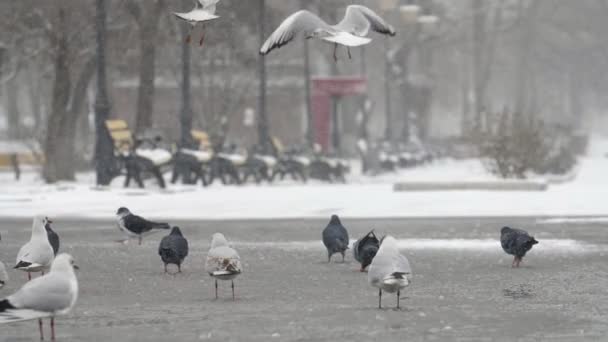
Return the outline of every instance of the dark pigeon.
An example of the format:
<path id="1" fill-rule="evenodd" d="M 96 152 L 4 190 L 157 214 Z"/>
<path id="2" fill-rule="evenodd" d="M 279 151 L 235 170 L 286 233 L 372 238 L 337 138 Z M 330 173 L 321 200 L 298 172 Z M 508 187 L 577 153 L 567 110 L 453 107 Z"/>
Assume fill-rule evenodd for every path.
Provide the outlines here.
<path id="1" fill-rule="evenodd" d="M 380 246 L 380 242 L 376 236 L 373 230 L 354 243 L 353 248 L 353 252 L 355 260 L 361 264 L 360 272 L 364 272 L 366 268 L 370 265 L 378 250 Z"/>
<path id="2" fill-rule="evenodd" d="M 345 227 L 341 224 L 340 220 L 337 215 L 333 215 L 329 223 L 322 233 L 323 242 L 327 249 L 328 253 L 328 264 L 331 260 L 331 256 L 336 253 L 340 253 L 342 256 L 342 260 L 344 263 L 345 252 L 347 248 L 348 250 L 349 238 L 348 233 Z"/>
<path id="3" fill-rule="evenodd" d="M 52 230 L 51 225 L 52 221 L 47 217 L 45 227 L 50 245 L 51 245 L 55 256 L 56 256 L 59 250 L 60 246 L 60 240 L 58 234 L 54 231 Z"/>
<path id="4" fill-rule="evenodd" d="M 534 245 L 540 243 L 535 238 L 529 235 L 525 230 L 515 229 L 508 227 L 503 227 L 501 230 L 501 245 L 503 249 L 507 254 L 514 255 L 514 259 L 512 265 L 515 268 L 519 266 L 523 258 L 526 254 Z"/>
<path id="5" fill-rule="evenodd" d="M 175 264 L 178 268 L 178 273 L 181 273 L 181 265 L 188 254 L 189 247 L 188 246 L 188 241 L 183 236 L 179 227 L 173 227 L 171 233 L 163 238 L 160 243 L 158 252 L 164 264 L 165 269 L 165 273 L 167 273 L 167 264 Z"/>
<path id="6" fill-rule="evenodd" d="M 143 236 L 144 235 L 156 229 L 167 229 L 167 230 L 171 228 L 168 223 L 160 223 L 147 220 L 139 216 L 133 214 L 126 208 L 122 207 L 118 209 L 117 214 L 118 224 L 119 228 L 125 232 L 130 236 L 134 236 L 138 237 L 139 245 L 141 245 Z"/>

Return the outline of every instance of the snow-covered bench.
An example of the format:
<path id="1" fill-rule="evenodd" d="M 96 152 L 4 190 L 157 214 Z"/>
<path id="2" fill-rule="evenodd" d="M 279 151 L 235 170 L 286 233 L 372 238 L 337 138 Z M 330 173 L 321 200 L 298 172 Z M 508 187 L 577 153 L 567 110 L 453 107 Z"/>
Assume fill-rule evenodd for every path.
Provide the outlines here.
<path id="1" fill-rule="evenodd" d="M 165 182 L 162 174 L 164 168 L 168 166 L 172 163 L 173 157 L 171 153 L 165 149 L 157 147 L 157 141 L 134 139 L 133 135 L 128 126 L 127 122 L 123 120 L 106 120 L 106 126 L 114 143 L 114 151 L 115 157 L 119 160 L 121 170 L 126 176 L 124 186 L 128 187 L 132 178 L 134 179 L 139 187 L 143 188 L 144 186 L 142 179 L 149 175 L 153 176 L 157 181 L 161 188 L 165 188 Z"/>

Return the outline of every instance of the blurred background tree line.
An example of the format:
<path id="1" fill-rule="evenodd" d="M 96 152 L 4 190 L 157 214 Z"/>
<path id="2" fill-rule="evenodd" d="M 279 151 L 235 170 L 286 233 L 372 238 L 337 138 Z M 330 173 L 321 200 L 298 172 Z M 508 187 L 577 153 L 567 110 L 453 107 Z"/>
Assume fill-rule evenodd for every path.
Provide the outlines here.
<path id="1" fill-rule="evenodd" d="M 566 135 L 590 128 L 605 106 L 608 78 L 600 71 L 607 67 L 608 41 L 606 37 L 608 0 L 402 0 L 364 0 L 355 2 L 375 9 L 399 30 L 396 38 L 377 37 L 371 44 L 354 52 L 350 60 L 342 50 L 338 63 L 333 63 L 331 46 L 317 41 L 308 41 L 310 76 L 362 76 L 368 79 L 368 93 L 362 98 L 343 99 L 338 106 L 344 156 L 355 155 L 355 142 L 361 138 L 407 143 L 413 139 L 425 142 L 465 141 L 486 146 L 479 151 L 493 151 L 491 138 L 507 127 L 526 127 L 521 124 L 505 124 L 505 114 L 512 120 L 534 118 Z M 259 141 L 254 124 L 258 118 L 258 97 L 259 1 L 223 0 L 217 8 L 221 19 L 208 24 L 204 47 L 192 44 L 184 56 L 185 30 L 171 12 L 191 10 L 191 0 L 105 0 L 107 15 L 106 56 L 110 117 L 126 119 L 138 134 L 161 134 L 168 141 L 181 141 L 182 56 L 191 59 L 190 71 L 192 127 L 207 130 L 218 145 L 229 142 L 247 146 Z M 0 13 L 4 14 L 0 32 L 0 90 L 3 98 L 0 110 L 0 138 L 14 140 L 35 139 L 45 156 L 44 177 L 49 182 L 74 179 L 76 170 L 90 167 L 94 152 L 96 76 L 96 0 L 20 1 L 0 0 Z M 306 95 L 305 43 L 299 40 L 265 58 L 268 132 L 290 146 L 310 143 L 309 106 Z M 339 22 L 351 0 L 265 0 L 265 33 L 266 37 L 289 14 L 300 8 L 308 8 L 329 22 Z M 419 4 L 422 14 L 440 19 L 431 29 L 405 21 L 398 7 Z"/>

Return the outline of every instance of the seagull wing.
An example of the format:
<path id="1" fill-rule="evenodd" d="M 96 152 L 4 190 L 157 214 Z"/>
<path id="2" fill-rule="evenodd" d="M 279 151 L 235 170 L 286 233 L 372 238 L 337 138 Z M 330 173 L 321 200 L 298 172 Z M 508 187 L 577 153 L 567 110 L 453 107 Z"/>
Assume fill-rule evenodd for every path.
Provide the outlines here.
<path id="1" fill-rule="evenodd" d="M 233 248 L 225 246 L 213 248 L 209 251 L 206 261 L 205 268 L 208 273 L 213 275 L 219 272 L 223 272 L 226 274 L 235 274 L 241 273 L 242 269 L 240 258 L 237 252 Z"/>
<path id="2" fill-rule="evenodd" d="M 338 30 L 345 31 L 354 35 L 362 37 L 367 36 L 370 30 L 370 29 L 381 34 L 393 36 L 396 34 L 395 29 L 377 14 L 372 10 L 364 6 L 358 5 L 351 5 L 347 7 L 345 18 L 337 25 L 333 27 Z"/>
<path id="3" fill-rule="evenodd" d="M 330 35 L 334 30 L 329 25 L 316 15 L 306 10 L 302 10 L 293 14 L 283 21 L 277 29 L 273 32 L 260 49 L 260 54 L 265 55 L 274 49 L 281 47 L 292 41 L 299 33 L 309 37 L 317 30 L 325 31 Z"/>

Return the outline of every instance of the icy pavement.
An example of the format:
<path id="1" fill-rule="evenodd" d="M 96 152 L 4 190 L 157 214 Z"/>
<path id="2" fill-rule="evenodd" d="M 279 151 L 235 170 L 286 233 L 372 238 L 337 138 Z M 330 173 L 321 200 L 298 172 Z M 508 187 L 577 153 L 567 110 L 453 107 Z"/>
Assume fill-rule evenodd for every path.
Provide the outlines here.
<path id="1" fill-rule="evenodd" d="M 377 310 L 377 291 L 368 285 L 366 274 L 361 274 L 349 251 L 345 263 L 326 263 L 326 255 L 319 242 L 326 220 L 216 221 L 176 222 L 190 241 L 190 253 L 183 267 L 184 273 L 176 276 L 164 275 L 157 249 L 162 233 L 147 238 L 142 246 L 114 243 L 122 236 L 112 221 L 56 220 L 53 228 L 62 236 L 62 250 L 74 255 L 81 269 L 78 273 L 81 291 L 77 305 L 71 314 L 58 320 L 59 341 L 238 341 L 533 341 L 598 341 L 608 335 L 608 293 L 604 285 L 608 280 L 607 252 L 608 238 L 602 225 L 592 223 L 576 225 L 539 224 L 535 219 L 476 219 L 343 220 L 353 238 L 363 235 L 373 226 L 379 234 L 390 233 L 400 240 L 403 251 L 411 262 L 414 274 L 412 285 L 403 294 L 401 311 L 394 311 L 395 295 L 384 295 L 385 310 Z M 210 236 L 218 230 L 235 242 L 244 264 L 244 272 L 236 281 L 237 300 L 232 302 L 229 284 L 220 284 L 220 300 L 214 300 L 213 280 L 202 270 Z M 540 242 L 525 258 L 521 269 L 510 269 L 511 258 L 503 253 L 498 244 L 499 228 L 506 223 L 529 230 Z M 0 261 L 12 261 L 21 243 L 29 238 L 30 220 L 0 220 Z M 1 326 L 0 341 L 29 341 L 37 337 L 36 321 Z M 0 297 L 9 294 L 25 281 L 25 274 L 10 269 L 12 282 L 0 292 Z"/>
<path id="2" fill-rule="evenodd" d="M 125 206 L 142 215 L 156 219 L 250 219 L 325 218 L 333 213 L 352 218 L 381 217 L 387 218 L 426 217 L 495 217 L 499 216 L 556 217 L 608 217 L 608 209 L 605 200 L 608 196 L 608 158 L 604 157 L 608 149 L 608 143 L 595 144 L 589 155 L 581 160 L 578 175 L 573 181 L 561 184 L 552 184 L 546 192 L 507 191 L 448 191 L 426 192 L 393 192 L 393 184 L 399 181 L 443 182 L 456 181 L 496 181 L 495 177 L 487 174 L 478 160 L 441 160 L 426 166 L 373 178 L 356 175 L 351 177 L 348 184 L 325 184 L 313 181 L 305 185 L 292 182 L 277 183 L 270 185 L 223 186 L 216 184 L 208 188 L 197 186 L 171 186 L 165 191 L 157 189 L 152 183 L 146 190 L 121 188 L 122 179 L 117 179 L 111 188 L 102 190 L 93 188 L 93 176 L 89 174 L 79 175 L 79 182 L 45 185 L 32 173 L 25 173 L 23 182 L 13 182 L 10 173 L 0 173 L 0 217 L 30 217 L 40 212 L 52 217 L 77 217 L 101 219 L 111 218 L 118 207 Z"/>

